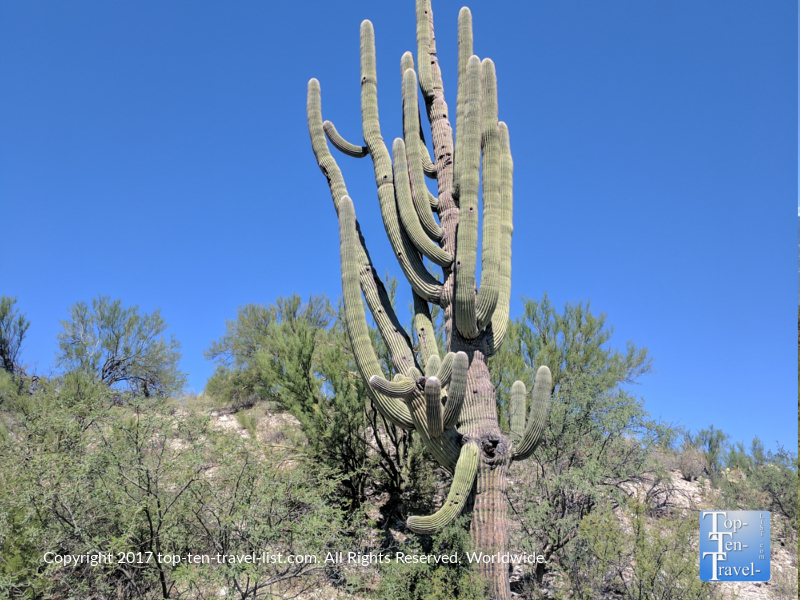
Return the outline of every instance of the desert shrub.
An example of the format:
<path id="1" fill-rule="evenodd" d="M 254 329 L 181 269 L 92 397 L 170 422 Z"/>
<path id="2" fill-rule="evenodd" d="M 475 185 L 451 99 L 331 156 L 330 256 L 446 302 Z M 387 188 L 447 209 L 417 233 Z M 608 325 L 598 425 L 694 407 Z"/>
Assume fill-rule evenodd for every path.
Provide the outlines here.
<path id="1" fill-rule="evenodd" d="M 569 578 L 574 598 L 590 600 L 595 598 L 612 596 L 634 600 L 653 599 L 690 600 L 716 597 L 714 586 L 700 581 L 696 554 L 687 551 L 697 534 L 697 520 L 693 515 L 677 513 L 658 519 L 648 518 L 648 505 L 635 497 L 630 499 L 616 511 L 597 511 L 582 520 L 576 542 L 565 553 L 562 563 Z"/>
<path id="2" fill-rule="evenodd" d="M 458 563 L 407 563 L 392 561 L 386 565 L 382 565 L 380 583 L 376 593 L 377 597 L 398 600 L 481 600 L 485 598 L 485 582 L 477 575 L 477 569 L 471 567 L 466 554 L 472 550 L 471 538 L 465 527 L 467 521 L 465 517 L 461 517 L 437 534 L 429 537 L 410 537 L 394 551 L 410 555 L 458 556 Z"/>
<path id="3" fill-rule="evenodd" d="M 246 554 L 265 551 L 317 555 L 340 545 L 340 514 L 329 501 L 338 483 L 330 470 L 292 454 L 266 455 L 247 440 L 212 427 L 208 417 L 177 410 L 161 400 L 132 398 L 124 407 L 113 403 L 109 387 L 78 372 L 44 385 L 35 396 L 18 400 L 7 438 L 0 441 L 0 595 L 15 598 L 175 598 L 191 593 L 195 598 L 218 597 L 222 588 L 240 598 L 318 586 L 325 571 L 319 564 L 185 564 L 186 555 Z M 45 551 L 63 555 L 113 553 L 111 564 L 82 564 L 70 569 L 42 561 Z M 118 564 L 118 552 L 151 558 L 142 562 Z M 183 556 L 181 563 L 158 561 L 158 554 Z"/>

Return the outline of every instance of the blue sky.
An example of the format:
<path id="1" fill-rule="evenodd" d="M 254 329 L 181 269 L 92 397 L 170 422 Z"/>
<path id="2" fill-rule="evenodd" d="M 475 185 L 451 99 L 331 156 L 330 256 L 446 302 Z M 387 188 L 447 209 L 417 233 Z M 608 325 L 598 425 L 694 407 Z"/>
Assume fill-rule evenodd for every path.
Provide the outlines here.
<path id="1" fill-rule="evenodd" d="M 191 388 L 199 392 L 214 368 L 201 355 L 242 303 L 267 303 L 290 293 L 340 295 L 338 232 L 327 187 L 311 153 L 305 119 L 306 83 L 313 76 L 321 81 L 324 113 L 350 141 L 360 140 L 358 32 L 361 19 L 370 18 L 376 29 L 381 127 L 388 144 L 400 134 L 400 55 L 415 48 L 413 2 L 352 2 L 93 2 L 0 4 L 0 195 L 4 257 L 0 273 L 0 294 L 13 295 L 32 323 L 23 356 L 40 374 L 51 370 L 59 325 L 71 303 L 105 294 L 150 311 L 158 307 L 181 343 Z M 696 429 L 713 424 L 740 440 L 760 439 L 793 447 L 797 440 L 795 319 L 797 244 L 793 207 L 797 194 L 797 4 L 793 2 L 693 1 L 516 2 L 478 0 L 472 4 L 476 53 L 497 63 L 500 116 L 509 126 L 516 169 L 512 316 L 520 314 L 522 294 L 537 299 L 546 291 L 557 306 L 587 298 L 615 327 L 614 343 L 621 347 L 629 339 L 651 350 L 657 370 L 635 387 L 651 414 Z M 402 277 L 382 229 L 370 164 L 343 156 L 339 158 L 377 269 Z M 456 21 L 460 3 L 434 0 L 438 48 L 449 106 L 455 107 Z M 407 285 L 401 284 L 400 307 L 408 304 Z"/>

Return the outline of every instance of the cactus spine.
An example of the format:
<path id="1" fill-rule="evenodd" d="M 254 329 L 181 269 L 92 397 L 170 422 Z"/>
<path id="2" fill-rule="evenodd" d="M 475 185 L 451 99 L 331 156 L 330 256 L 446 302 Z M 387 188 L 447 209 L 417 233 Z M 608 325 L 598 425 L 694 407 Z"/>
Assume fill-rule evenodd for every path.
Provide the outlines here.
<path id="1" fill-rule="evenodd" d="M 473 506 L 472 534 L 477 551 L 492 554 L 507 552 L 506 475 L 510 462 L 530 457 L 542 439 L 553 385 L 548 367 L 542 365 L 537 372 L 528 419 L 526 386 L 518 381 L 512 388 L 510 437 L 499 431 L 495 391 L 485 361 L 502 343 L 508 324 L 510 295 L 513 167 L 507 126 L 499 120 L 495 63 L 473 55 L 472 17 L 468 8 L 461 9 L 458 19 L 459 62 L 456 120 L 457 136 L 455 145 L 436 51 L 430 0 L 416 0 L 417 32 L 417 72 L 410 52 L 401 57 L 403 138 L 394 140 L 391 157 L 381 134 L 378 114 L 374 32 L 370 21 L 361 23 L 361 106 L 364 146 L 346 141 L 329 121 L 322 121 L 319 81 L 309 81 L 307 112 L 313 152 L 328 182 L 339 220 L 343 295 L 349 335 L 361 376 L 367 381 L 375 405 L 390 422 L 417 433 L 436 460 L 454 475 L 445 505 L 433 516 L 408 518 L 408 528 L 418 533 L 433 534 L 454 520 L 469 503 Z M 328 141 L 345 155 L 372 159 L 380 209 L 386 233 L 403 272 L 412 287 L 417 353 L 395 314 L 387 294 L 371 263 L 342 174 L 328 147 Z M 390 353 L 395 376 L 386 380 L 371 344 L 362 297 L 369 308 Z M 490 582 L 490 597 L 497 600 L 510 599 L 507 568 L 499 561 L 479 565 L 482 573 Z M 442 308 L 447 344 L 442 354 L 431 322 L 430 303 Z M 428 153 L 420 120 L 419 86 L 432 133 L 433 157 Z M 483 203 L 483 230 L 480 289 L 476 284 L 479 201 Z M 422 263 L 423 255 L 442 268 L 442 278 L 435 278 Z M 430 193 L 424 177 L 436 179 L 437 193 Z"/>

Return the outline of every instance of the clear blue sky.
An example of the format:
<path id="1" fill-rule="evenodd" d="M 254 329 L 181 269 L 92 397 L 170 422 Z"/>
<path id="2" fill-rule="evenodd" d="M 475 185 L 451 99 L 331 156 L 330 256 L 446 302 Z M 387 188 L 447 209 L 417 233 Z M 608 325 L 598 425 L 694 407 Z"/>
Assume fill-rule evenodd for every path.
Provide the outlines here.
<path id="1" fill-rule="evenodd" d="M 0 7 L 0 189 L 3 253 L 0 294 L 14 295 L 32 323 L 23 358 L 43 374 L 52 368 L 59 325 L 71 303 L 106 294 L 149 311 L 158 307 L 181 343 L 191 388 L 200 392 L 213 368 L 201 355 L 240 305 L 294 293 L 340 295 L 337 225 L 326 184 L 311 152 L 305 120 L 306 83 L 313 76 L 322 81 L 323 113 L 351 141 L 360 139 L 358 32 L 361 19 L 373 20 L 377 39 L 380 112 L 386 143 L 400 135 L 400 55 L 415 48 L 414 1 L 380 2 L 76 2 L 3 2 Z M 546 290 L 557 305 L 586 298 L 615 325 L 617 346 L 630 339 L 652 351 L 657 373 L 644 377 L 636 389 L 653 415 L 697 429 L 713 424 L 743 441 L 758 437 L 793 447 L 797 440 L 796 255 L 798 14 L 796 2 L 692 1 L 517 2 L 476 0 L 472 5 L 476 53 L 497 62 L 501 119 L 509 124 L 516 168 L 512 315 L 519 315 L 522 295 L 539 298 Z M 377 268 L 402 277 L 382 229 L 370 164 L 341 156 L 340 160 Z M 460 3 L 434 0 L 438 47 L 449 105 L 455 111 L 456 21 Z M 408 305 L 407 286 L 401 284 L 400 306 Z"/>

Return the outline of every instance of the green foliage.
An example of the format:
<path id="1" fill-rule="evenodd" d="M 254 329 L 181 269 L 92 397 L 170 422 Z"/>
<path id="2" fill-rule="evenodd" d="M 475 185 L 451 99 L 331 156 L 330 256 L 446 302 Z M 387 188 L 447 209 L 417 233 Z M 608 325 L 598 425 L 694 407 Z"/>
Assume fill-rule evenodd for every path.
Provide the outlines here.
<path id="1" fill-rule="evenodd" d="M 546 296 L 540 301 L 526 300 L 524 314 L 510 325 L 505 344 L 490 364 L 503 414 L 509 405 L 511 383 L 518 379 L 532 389 L 535 371 L 542 364 L 551 367 L 555 391 L 543 442 L 529 461 L 512 464 L 509 498 L 513 511 L 520 519 L 524 534 L 515 547 L 544 555 L 547 560 L 561 552 L 577 535 L 581 520 L 595 511 L 622 501 L 627 495 L 624 486 L 639 482 L 652 467 L 649 457 L 650 448 L 673 433 L 670 429 L 649 418 L 641 401 L 621 387 L 651 370 L 652 360 L 646 351 L 629 342 L 624 353 L 608 346 L 613 330 L 605 324 L 605 315 L 594 316 L 587 304 L 566 305 L 563 313 L 557 313 Z M 540 566 L 536 577 L 541 578 L 544 570 Z"/>
<path id="2" fill-rule="evenodd" d="M 424 538 L 410 537 L 395 550 L 410 555 L 457 556 L 458 561 L 454 563 L 431 563 L 415 562 L 406 563 L 393 561 L 382 566 L 380 583 L 377 592 L 377 597 L 398 600 L 481 600 L 485 598 L 485 583 L 478 574 L 476 568 L 471 568 L 466 553 L 472 551 L 472 542 L 465 528 L 469 517 L 463 516 L 446 527 L 423 542 Z"/>
<path id="3" fill-rule="evenodd" d="M 657 520 L 648 518 L 647 505 L 639 499 L 631 498 L 622 505 L 623 511 L 596 511 L 582 520 L 575 545 L 570 547 L 564 561 L 575 599 L 591 599 L 610 596 L 637 600 L 669 598 L 675 600 L 699 600 L 717 596 L 713 585 L 699 580 L 697 556 L 686 550 L 692 545 L 697 533 L 697 521 L 691 514 L 674 514 Z"/>
<path id="4" fill-rule="evenodd" d="M 489 364 L 498 397 L 498 411 L 507 426 L 510 401 L 510 387 L 516 379 L 522 381 L 529 390 L 534 388 L 534 376 L 538 367 L 544 365 L 550 367 L 555 391 L 569 378 L 574 380 L 580 376 L 590 377 L 597 391 L 615 390 L 621 385 L 635 382 L 637 378 L 652 371 L 652 359 L 645 348 L 639 348 L 631 342 L 627 343 L 624 353 L 608 345 L 613 333 L 613 327 L 606 326 L 606 314 L 592 315 L 589 303 L 566 304 L 561 314 L 554 308 L 545 294 L 540 301 L 525 299 L 524 314 L 510 324 L 504 344 Z"/>
<path id="5" fill-rule="evenodd" d="M 157 309 L 151 314 L 140 314 L 137 306 L 124 308 L 120 300 L 111 301 L 109 297 L 101 296 L 92 301 L 92 308 L 82 301 L 69 308 L 70 319 L 61 322 L 63 330 L 58 336 L 59 349 L 57 363 L 68 371 L 78 371 L 88 374 L 111 388 L 147 397 L 169 395 L 180 390 L 185 383 L 185 374 L 179 371 L 180 345 L 172 335 L 167 341 L 162 334 L 168 328 Z"/>
<path id="6" fill-rule="evenodd" d="M 291 414 L 299 421 L 313 456 L 340 474 L 349 509 L 354 509 L 364 500 L 367 486 L 375 482 L 376 470 L 379 485 L 396 495 L 402 493 L 404 468 L 411 436 L 387 423 L 371 405 L 366 385 L 358 375 L 344 323 L 325 296 L 312 297 L 304 304 L 298 296 L 278 299 L 274 306 L 248 305 L 239 309 L 236 320 L 228 321 L 226 334 L 211 345 L 205 356 L 218 362 L 217 370 L 206 386 L 207 393 L 220 396 L 235 406 L 248 406 L 257 401 L 269 401 Z"/>
<path id="7" fill-rule="evenodd" d="M 0 301 L 0 369 L 12 375 L 21 375 L 24 371 L 20 359 L 22 345 L 30 323 L 15 307 L 17 297 L 1 296 Z"/>
<path id="8" fill-rule="evenodd" d="M 186 564 L 187 553 L 212 557 L 266 552 L 321 556 L 343 543 L 340 537 L 341 516 L 329 501 L 337 479 L 327 468 L 284 454 L 262 454 L 245 440 L 211 426 L 208 418 L 171 410 L 165 402 L 133 400 L 122 406 L 109 402 L 113 391 L 92 377 L 77 372 L 44 384 L 31 400 L 15 406 L 9 438 L 0 443 L 0 597 L 105 598 L 164 598 L 217 596 L 220 589 L 240 590 L 239 598 L 262 597 L 266 589 L 281 595 L 285 589 L 317 588 L 323 573 L 315 563 L 222 563 L 215 559 L 204 564 Z M 45 552 L 75 555 L 112 552 L 112 564 L 86 564 L 65 568 L 42 561 Z M 156 559 L 158 554 L 183 556 L 181 563 Z M 119 564 L 119 553 L 129 553 L 134 562 Z"/>

